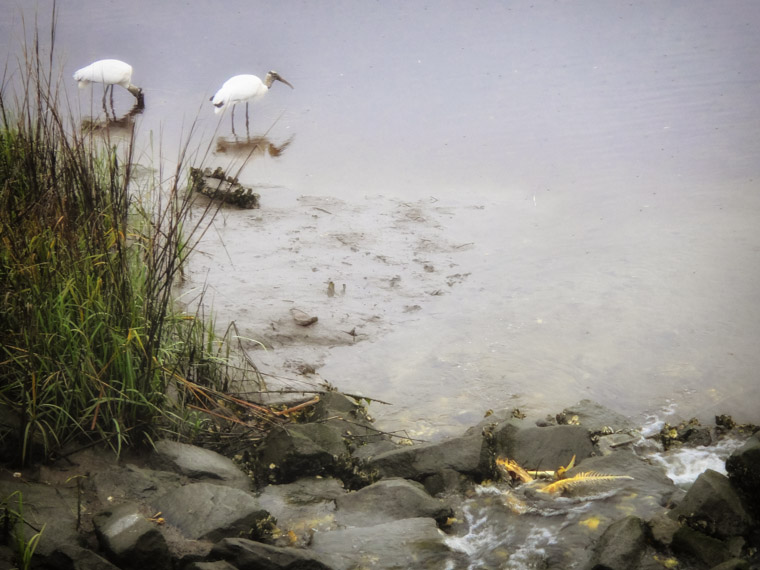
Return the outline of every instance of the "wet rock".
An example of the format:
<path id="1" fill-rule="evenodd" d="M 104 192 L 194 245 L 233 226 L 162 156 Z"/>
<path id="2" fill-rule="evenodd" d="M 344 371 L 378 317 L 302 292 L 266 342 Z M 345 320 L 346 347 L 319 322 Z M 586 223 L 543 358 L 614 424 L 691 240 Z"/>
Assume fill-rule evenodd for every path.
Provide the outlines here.
<path id="1" fill-rule="evenodd" d="M 737 558 L 733 558 L 714 567 L 710 570 L 749 570 L 750 566 L 748 562 L 744 560 Z"/>
<path id="2" fill-rule="evenodd" d="M 181 483 L 176 473 L 144 469 L 132 464 L 121 467 L 93 473 L 83 484 L 94 492 L 103 504 L 109 504 L 113 502 L 117 504 L 133 500 L 148 501 L 171 488 L 179 487 Z"/>
<path id="3" fill-rule="evenodd" d="M 639 568 L 642 557 L 646 549 L 647 529 L 642 520 L 634 516 L 629 516 L 611 524 L 601 536 L 592 556 L 589 568 L 593 570 L 634 570 Z"/>
<path id="4" fill-rule="evenodd" d="M 130 503 L 126 503 L 100 513 L 93 518 L 93 522 L 99 543 L 109 559 L 113 561 L 120 567 L 126 569 L 165 569 L 169 564 L 170 557 L 166 542 L 162 534 L 155 525 L 147 520 L 140 511 L 137 505 Z"/>
<path id="5" fill-rule="evenodd" d="M 334 428 L 338 429 L 351 451 L 357 451 L 367 444 L 380 443 L 393 447 L 392 443 L 374 427 L 367 414 L 366 408 L 358 403 L 355 399 L 336 392 L 328 392 L 320 395 L 320 400 L 313 406 L 310 421 L 327 423 Z"/>
<path id="6" fill-rule="evenodd" d="M 516 461 L 525 469 L 554 470 L 560 467 L 568 465 L 575 455 L 577 464 L 585 458 L 591 457 L 594 453 L 594 447 L 590 439 L 588 429 L 582 426 L 568 425 L 541 427 L 531 427 L 514 430 L 514 423 L 510 422 L 505 426 L 498 426 L 494 432 L 494 448 L 497 456 L 505 456 Z"/>
<path id="7" fill-rule="evenodd" d="M 635 429 L 635 425 L 626 417 L 591 400 L 585 399 L 575 405 L 564 409 L 557 417 L 558 423 L 564 425 L 579 425 L 584 427 L 593 434 L 602 434 Z"/>
<path id="8" fill-rule="evenodd" d="M 666 423 L 660 431 L 659 438 L 665 450 L 675 447 L 686 445 L 693 447 L 710 445 L 712 442 L 711 430 L 707 427 L 701 426 L 698 420 L 694 418 L 680 423 L 676 426 L 672 426 Z"/>
<path id="9" fill-rule="evenodd" d="M 166 521 L 180 530 L 185 537 L 194 540 L 204 539 L 214 541 L 229 536 L 236 536 L 240 533 L 249 533 L 269 518 L 269 513 L 262 508 L 256 498 L 247 492 L 236 488 L 202 482 L 189 484 L 168 492 L 154 501 L 154 508 L 161 512 Z"/>
<path id="10" fill-rule="evenodd" d="M 211 552 L 211 557 L 229 562 L 239 570 L 331 570 L 330 567 L 321 562 L 310 552 L 302 549 L 277 547 L 242 538 L 227 538 L 222 540 L 214 546 Z"/>
<path id="11" fill-rule="evenodd" d="M 40 468 L 38 476 L 57 487 L 35 485 L 0 474 L 0 499 L 17 489 L 23 492 L 25 512 L 38 528 L 47 523 L 35 561 L 45 567 L 112 570 L 140 560 L 140 554 L 119 559 L 112 550 L 88 551 L 71 544 L 94 544 L 94 536 L 76 532 L 77 487 L 63 484 L 79 473 L 96 471 L 82 481 L 83 529 L 89 528 L 88 514 L 111 502 L 133 504 L 110 508 L 95 519 L 99 537 L 114 517 L 125 530 L 135 523 L 147 542 L 162 541 L 175 558 L 167 562 L 164 554 L 150 555 L 139 570 L 149 570 L 151 564 L 194 570 L 231 570 L 235 568 L 464 568 L 474 564 L 463 551 L 453 552 L 436 526 L 450 515 L 449 501 L 459 509 L 480 494 L 478 483 L 491 476 L 491 462 L 496 452 L 546 470 L 567 464 L 574 453 L 577 466 L 566 473 L 568 477 L 584 472 L 634 477 L 570 485 L 560 494 L 542 493 L 538 484 L 498 483 L 482 496 L 482 504 L 510 508 L 506 529 L 514 530 L 513 524 L 531 526 L 536 512 L 561 517 L 588 503 L 594 514 L 579 522 L 567 517 L 562 528 L 562 540 L 535 558 L 552 567 L 566 567 L 569 560 L 583 566 L 595 537 L 600 537 L 593 561 L 597 568 L 634 568 L 649 570 L 678 563 L 685 568 L 742 568 L 752 561 L 758 542 L 757 521 L 747 514 L 750 494 L 757 485 L 757 435 L 727 461 L 730 478 L 706 471 L 687 494 L 672 483 L 662 467 L 641 457 L 641 444 L 631 445 L 637 434 L 620 432 L 596 436 L 608 455 L 585 457 L 591 447 L 590 431 L 574 406 L 570 425 L 545 424 L 541 427 L 511 410 L 495 413 L 457 439 L 411 446 L 397 445 L 373 428 L 364 408 L 353 398 L 331 392 L 320 395 L 320 401 L 299 412 L 298 420 L 314 422 L 278 428 L 252 454 L 252 465 L 265 471 L 262 481 L 278 481 L 252 492 L 237 465 L 211 452 L 165 441 L 149 459 L 161 471 L 92 458 L 57 467 Z M 144 517 L 160 511 L 168 524 L 159 526 Z M 462 538 L 467 525 L 457 523 L 448 531 Z M 600 538 L 604 524 L 622 513 L 631 515 L 608 526 Z M 251 540 L 267 529 L 265 544 Z M 431 495 L 446 493 L 447 502 L 434 499 Z M 212 539 L 220 541 L 211 555 Z M 639 551 L 641 533 L 647 539 Z M 367 472 L 358 477 L 357 466 Z M 666 508 L 676 504 L 671 516 Z"/>
<path id="12" fill-rule="evenodd" d="M 335 501 L 346 492 L 339 480 L 332 478 L 319 478 L 314 477 L 300 479 L 290 484 L 267 485 L 258 496 L 259 504 L 277 520 L 277 527 L 290 543 L 286 546 L 304 546 L 309 543 L 314 532 L 319 532 L 336 528 L 335 517 L 336 506 Z"/>
<path id="13" fill-rule="evenodd" d="M 452 469 L 478 479 L 488 477 L 490 473 L 490 453 L 487 442 L 480 433 L 476 432 L 438 442 L 406 446 L 377 455 L 368 462 L 370 467 L 377 470 L 381 477 L 399 477 L 418 480 L 446 469 Z"/>
<path id="14" fill-rule="evenodd" d="M 648 522 L 650 528 L 650 532 L 654 541 L 663 547 L 669 547 L 672 542 L 674 534 L 677 532 L 680 527 L 679 523 L 668 516 L 666 511 L 657 515 Z"/>
<path id="15" fill-rule="evenodd" d="M 436 496 L 440 494 L 463 494 L 473 486 L 473 482 L 463 474 L 453 469 L 443 469 L 438 472 L 424 478 L 422 483 L 427 491 L 431 496 Z"/>
<path id="16" fill-rule="evenodd" d="M 353 451 L 352 455 L 359 460 L 369 463 L 374 458 L 384 453 L 400 449 L 400 446 L 389 440 L 380 440 L 371 442 L 358 447 Z"/>
<path id="17" fill-rule="evenodd" d="M 337 508 L 336 519 L 339 524 L 346 526 L 370 526 L 407 518 L 429 517 L 442 524 L 454 514 L 452 508 L 440 500 L 431 497 L 420 483 L 400 478 L 389 478 L 380 481 L 357 491 L 340 496 L 336 501 Z"/>
<path id="18" fill-rule="evenodd" d="M 120 570 L 117 566 L 90 550 L 73 545 L 62 545 L 55 550 L 46 560 L 46 565 L 59 570 Z"/>
<path id="19" fill-rule="evenodd" d="M 674 554 L 678 557 L 679 561 L 687 563 L 689 568 L 710 568 L 726 562 L 732 558 L 723 542 L 715 538 L 706 535 L 683 524 L 674 535 L 671 547 Z"/>
<path id="20" fill-rule="evenodd" d="M 321 423 L 294 424 L 286 427 L 275 427 L 269 432 L 261 446 L 257 458 L 259 477 L 264 480 L 288 483 L 305 476 L 331 474 L 337 467 L 339 458 L 348 455 L 348 451 L 339 428 Z"/>
<path id="21" fill-rule="evenodd" d="M 156 442 L 154 454 L 151 458 L 151 464 L 160 469 L 171 470 L 194 479 L 209 479 L 241 489 L 246 490 L 250 489 L 252 485 L 250 478 L 230 459 L 213 451 L 187 444 L 165 440 Z"/>
<path id="22" fill-rule="evenodd" d="M 603 488 L 617 491 L 619 495 L 624 495 L 628 497 L 625 501 L 625 507 L 630 514 L 635 515 L 643 519 L 648 519 L 661 512 L 663 507 L 669 504 L 682 495 L 682 491 L 676 487 L 672 480 L 668 477 L 661 466 L 651 464 L 645 460 L 631 453 L 621 452 L 605 456 L 597 456 L 586 459 L 567 472 L 566 476 L 570 477 L 585 472 L 593 472 L 611 475 L 624 475 L 632 478 L 612 481 Z"/>
<path id="23" fill-rule="evenodd" d="M 729 478 L 713 470 L 709 469 L 700 475 L 688 491 L 683 499 L 669 514 L 672 519 L 684 522 L 694 529 L 705 534 L 721 539 L 737 536 L 744 536 L 751 530 L 753 521 L 741 502 L 741 498 L 731 484 Z"/>
<path id="24" fill-rule="evenodd" d="M 13 551 L 10 547 L 0 544 L 0 570 L 16 570 L 17 566 L 15 563 L 15 556 Z"/>
<path id="25" fill-rule="evenodd" d="M 625 449 L 631 450 L 634 445 L 638 444 L 641 440 L 640 435 L 632 435 L 628 433 L 615 433 L 613 434 L 598 436 L 596 443 L 597 448 L 600 454 L 607 455 Z"/>
<path id="26" fill-rule="evenodd" d="M 358 568 L 371 568 L 375 570 L 396 569 L 438 569 L 447 567 L 447 561 L 456 560 L 457 556 L 445 543 L 443 534 L 431 518 L 413 518 L 381 524 L 375 526 L 350 528 L 315 534 L 311 548 L 319 558 L 335 570 L 348 570 Z"/>
<path id="27" fill-rule="evenodd" d="M 26 524 L 13 529 L 14 539 L 19 538 L 26 542 L 45 526 L 35 552 L 39 556 L 47 556 L 61 545 L 75 544 L 79 536 L 76 517 L 78 501 L 77 490 L 73 486 L 55 487 L 48 485 L 15 479 L 11 481 L 0 481 L 0 505 L 7 505 L 9 510 L 22 513 Z M 21 538 L 14 535 L 20 530 L 25 534 Z"/>
<path id="28" fill-rule="evenodd" d="M 755 514 L 755 518 L 760 518 L 760 434 L 756 433 L 746 441 L 744 445 L 733 452 L 726 462 L 726 468 L 729 478 L 733 485 L 745 495 L 748 510 Z"/>
<path id="29" fill-rule="evenodd" d="M 184 570 L 239 570 L 239 568 L 233 565 L 226 561 L 222 560 L 210 562 L 194 562 L 185 567 Z"/>

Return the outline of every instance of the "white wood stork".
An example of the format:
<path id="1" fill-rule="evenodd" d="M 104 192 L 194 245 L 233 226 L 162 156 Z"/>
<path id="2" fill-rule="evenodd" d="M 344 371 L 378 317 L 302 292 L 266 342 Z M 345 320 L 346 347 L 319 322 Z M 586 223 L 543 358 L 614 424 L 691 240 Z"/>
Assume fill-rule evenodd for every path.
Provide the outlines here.
<path id="1" fill-rule="evenodd" d="M 246 102 L 246 129 L 248 129 L 249 122 L 248 115 L 248 102 L 258 100 L 265 95 L 275 80 L 280 81 L 293 89 L 293 85 L 283 78 L 275 71 L 269 71 L 263 81 L 257 76 L 248 74 L 236 75 L 226 81 L 210 100 L 215 108 L 215 113 L 221 113 L 227 106 L 232 105 L 232 130 L 234 135 L 234 108 L 236 104 L 242 102 Z"/>
<path id="2" fill-rule="evenodd" d="M 114 59 L 105 59 L 96 61 L 89 65 L 76 71 L 72 77 L 78 82 L 79 88 L 85 88 L 91 83 L 101 83 L 105 85 L 103 97 L 103 107 L 106 108 L 106 96 L 110 87 L 111 99 L 111 106 L 113 109 L 113 89 L 114 85 L 119 85 L 129 91 L 137 100 L 137 105 L 141 108 L 144 104 L 144 98 L 142 89 L 132 84 L 131 79 L 133 70 L 132 66 L 122 61 Z"/>

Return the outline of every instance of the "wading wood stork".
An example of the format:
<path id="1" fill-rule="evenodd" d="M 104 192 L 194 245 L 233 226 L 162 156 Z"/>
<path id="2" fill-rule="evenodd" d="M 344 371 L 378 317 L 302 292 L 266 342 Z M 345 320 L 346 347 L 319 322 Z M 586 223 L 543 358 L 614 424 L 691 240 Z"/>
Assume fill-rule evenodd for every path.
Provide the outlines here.
<path id="1" fill-rule="evenodd" d="M 275 71 L 269 71 L 263 82 L 258 76 L 246 74 L 237 75 L 227 80 L 210 100 L 215 107 L 215 114 L 222 112 L 228 105 L 232 105 L 232 130 L 234 135 L 234 108 L 237 103 L 245 101 L 246 105 L 246 130 L 248 130 L 249 121 L 248 116 L 248 101 L 257 100 L 265 95 L 275 80 L 279 81 L 293 88 L 292 84 L 283 78 Z"/>
<path id="2" fill-rule="evenodd" d="M 131 84 L 131 80 L 133 69 L 130 65 L 122 61 L 114 59 L 104 59 L 96 61 L 89 65 L 76 71 L 72 77 L 78 82 L 79 88 L 84 88 L 91 83 L 101 83 L 105 85 L 103 97 L 103 106 L 106 107 L 106 96 L 110 87 L 111 96 L 110 101 L 113 109 L 113 85 L 120 85 L 131 93 L 137 100 L 137 105 L 141 108 L 144 104 L 144 99 L 142 89 Z"/>

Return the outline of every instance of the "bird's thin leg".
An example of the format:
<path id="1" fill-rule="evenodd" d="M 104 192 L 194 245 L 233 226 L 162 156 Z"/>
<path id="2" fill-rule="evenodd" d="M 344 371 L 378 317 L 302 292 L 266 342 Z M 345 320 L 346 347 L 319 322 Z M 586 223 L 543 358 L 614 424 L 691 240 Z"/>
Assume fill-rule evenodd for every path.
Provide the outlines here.
<path id="1" fill-rule="evenodd" d="M 114 113 L 114 117 L 115 115 L 114 105 L 113 96 L 114 87 L 113 83 L 110 87 L 110 101 L 112 112 Z"/>
<path id="2" fill-rule="evenodd" d="M 250 136 L 249 131 L 249 123 L 248 106 L 248 102 L 246 102 L 246 133 L 248 137 Z"/>
<path id="3" fill-rule="evenodd" d="M 234 122 L 234 114 L 235 104 L 233 104 L 232 107 L 231 117 L 232 131 L 233 136 L 235 135 Z"/>
<path id="4" fill-rule="evenodd" d="M 108 92 L 108 85 L 104 85 L 104 90 L 102 102 L 103 109 L 107 116 L 108 113 L 106 101 L 107 96 Z"/>

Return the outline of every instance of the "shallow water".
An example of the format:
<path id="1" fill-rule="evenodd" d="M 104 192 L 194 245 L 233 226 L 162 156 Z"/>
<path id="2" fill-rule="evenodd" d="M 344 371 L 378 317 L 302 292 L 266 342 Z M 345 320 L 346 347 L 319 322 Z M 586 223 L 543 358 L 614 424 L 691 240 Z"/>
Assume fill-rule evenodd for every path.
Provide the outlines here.
<path id="1" fill-rule="evenodd" d="M 392 402 L 392 407 L 372 405 L 383 426 L 432 437 L 474 422 L 488 409 L 516 405 L 533 412 L 554 412 L 587 396 L 626 414 L 642 417 L 672 403 L 681 417 L 730 413 L 738 420 L 759 423 L 760 313 L 758 306 L 760 98 L 760 4 L 747 1 L 614 3 L 579 2 L 372 3 L 225 2 L 136 2 L 58 2 L 56 54 L 73 109 L 84 116 L 99 113 L 100 90 L 77 91 L 70 77 L 76 69 L 98 58 L 119 57 L 135 66 L 134 82 L 146 91 L 146 110 L 138 116 L 140 160 L 155 165 L 155 147 L 172 161 L 192 125 L 193 145 L 211 166 L 239 164 L 248 147 L 230 136 L 229 115 L 215 116 L 207 99 L 230 75 L 278 70 L 296 89 L 276 84 L 264 100 L 251 107 L 251 135 L 265 135 L 280 156 L 258 155 L 240 173 L 241 182 L 257 186 L 264 208 L 256 213 L 225 210 L 205 240 L 191 272 L 194 285 L 206 284 L 219 321 L 235 320 L 246 337 L 271 339 L 269 328 L 285 330 L 289 307 L 317 313 L 327 344 L 283 349 L 253 355 L 266 364 L 317 363 L 321 377 L 343 389 Z M 0 47 L 15 55 L 23 39 L 20 2 L 0 15 Z M 117 90 L 116 107 L 125 114 L 134 100 Z M 50 2 L 38 2 L 40 27 L 46 29 Z M 329 281 L 347 290 L 333 298 L 324 294 Z M 244 133 L 243 112 L 237 109 L 237 134 Z M 28 4 L 23 3 L 27 25 L 34 19 Z"/>

